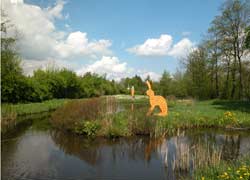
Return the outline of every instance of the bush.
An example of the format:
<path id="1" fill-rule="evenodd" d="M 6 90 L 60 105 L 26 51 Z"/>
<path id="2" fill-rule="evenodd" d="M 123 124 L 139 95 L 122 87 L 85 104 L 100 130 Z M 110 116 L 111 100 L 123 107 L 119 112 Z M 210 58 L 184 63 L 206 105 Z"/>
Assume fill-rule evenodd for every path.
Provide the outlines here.
<path id="1" fill-rule="evenodd" d="M 98 122 L 94 121 L 88 121 L 84 122 L 85 121 L 78 123 L 77 122 L 74 130 L 74 132 L 75 132 L 79 134 L 83 134 L 89 136 L 87 137 L 92 137 L 96 136 L 97 131 L 101 128 L 100 124 Z"/>
<path id="2" fill-rule="evenodd" d="M 239 124 L 237 119 L 235 113 L 228 111 L 226 111 L 220 119 L 219 117 L 219 125 L 224 125 L 233 126 L 237 126 Z"/>

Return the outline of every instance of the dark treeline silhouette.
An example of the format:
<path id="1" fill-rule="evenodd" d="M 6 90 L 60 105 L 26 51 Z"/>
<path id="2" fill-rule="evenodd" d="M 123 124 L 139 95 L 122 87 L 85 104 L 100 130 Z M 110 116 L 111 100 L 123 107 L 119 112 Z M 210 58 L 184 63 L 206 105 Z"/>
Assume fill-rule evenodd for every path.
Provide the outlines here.
<path id="1" fill-rule="evenodd" d="M 249 1 L 229 0 L 222 5 L 220 14 L 214 18 L 203 41 L 182 60 L 185 68 L 181 71 L 178 71 L 172 75 L 165 70 L 158 82 L 153 82 L 152 86 L 156 93 L 165 96 L 173 95 L 180 98 L 191 97 L 199 99 L 210 99 L 214 98 L 246 100 L 250 100 L 250 5 Z M 145 82 L 141 77 L 136 75 L 131 78 L 125 78 L 118 82 L 96 74 L 88 73 L 82 76 L 77 76 L 75 72 L 67 69 L 61 69 L 49 68 L 45 70 L 40 69 L 35 71 L 32 76 L 25 76 L 20 65 L 21 59 L 15 47 L 15 43 L 18 39 L 14 37 L 9 37 L 8 32 L 8 27 L 13 26 L 7 16 L 2 10 L 1 35 L 1 101 L 14 103 L 23 102 L 38 102 L 55 98 L 82 98 L 100 96 L 104 95 L 123 94 L 129 93 L 129 87 L 134 86 L 135 90 L 135 94 L 145 94 L 146 88 Z M 148 75 L 147 80 L 151 80 Z"/>

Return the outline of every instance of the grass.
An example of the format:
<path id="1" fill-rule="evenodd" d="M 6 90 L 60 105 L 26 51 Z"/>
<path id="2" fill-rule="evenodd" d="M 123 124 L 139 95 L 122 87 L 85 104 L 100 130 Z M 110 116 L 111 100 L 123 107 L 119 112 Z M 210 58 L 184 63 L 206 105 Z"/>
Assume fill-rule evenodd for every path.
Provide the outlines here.
<path id="1" fill-rule="evenodd" d="M 1 105 L 1 109 L 2 117 L 7 117 L 10 113 L 14 114 L 18 116 L 24 115 L 37 113 L 51 111 L 49 110 L 53 110 L 64 104 L 65 101 L 68 101 L 65 99 L 52 99 L 54 100 L 49 100 L 39 103 L 35 103 L 17 104 L 3 104 Z"/>
<path id="2" fill-rule="evenodd" d="M 202 126 L 207 127 L 228 127 L 228 128 L 232 127 L 239 128 L 250 127 L 250 102 L 228 101 L 211 100 L 207 101 L 199 101 L 188 104 L 181 102 L 175 102 L 169 109 L 169 116 L 163 119 L 168 120 L 168 125 L 169 123 L 177 128 L 194 127 L 198 126 L 198 127 Z M 242 105 L 242 109 L 238 109 L 239 104 Z M 229 109 L 224 106 L 236 107 Z M 219 104 L 223 101 L 223 105 Z"/>
<path id="3" fill-rule="evenodd" d="M 177 132 L 179 129 L 204 128 L 226 128 L 230 129 L 237 128 L 250 128 L 250 102 L 210 100 L 208 101 L 180 100 L 173 100 L 168 102 L 169 111 L 169 115 L 166 117 L 150 116 L 145 116 L 149 107 L 148 100 L 144 97 L 137 98 L 133 100 L 128 96 L 117 97 L 109 96 L 101 98 L 95 98 L 88 100 L 73 101 L 58 109 L 52 116 L 52 122 L 54 126 L 81 134 L 90 134 L 93 136 L 118 137 L 140 135 L 149 135 L 152 137 L 156 137 Z M 160 110 L 156 108 L 155 113 Z M 96 116 L 90 115 L 95 114 Z"/>
<path id="4" fill-rule="evenodd" d="M 211 166 L 208 166 L 198 169 L 195 170 L 194 175 L 195 179 L 204 180 L 249 180 L 250 178 L 250 155 L 246 155 L 235 161 L 221 161 L 219 164 Z"/>
<path id="5" fill-rule="evenodd" d="M 56 109 L 64 104 L 64 103 L 69 100 L 63 99 L 53 99 L 55 100 L 50 100 L 39 103 L 16 104 L 2 104 L 1 107 L 1 132 L 5 132 L 7 131 L 9 127 L 13 126 L 13 124 L 17 124 L 22 121 L 19 119 L 23 119 L 17 117 L 31 115 L 41 113 L 48 112 Z"/>

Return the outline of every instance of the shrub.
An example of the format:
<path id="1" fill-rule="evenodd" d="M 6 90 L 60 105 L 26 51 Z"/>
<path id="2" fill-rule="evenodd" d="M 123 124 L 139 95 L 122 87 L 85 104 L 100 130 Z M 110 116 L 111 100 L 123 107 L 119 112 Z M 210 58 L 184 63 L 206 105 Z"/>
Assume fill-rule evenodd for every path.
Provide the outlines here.
<path id="1" fill-rule="evenodd" d="M 79 134 L 83 134 L 89 136 L 87 137 L 92 137 L 96 136 L 97 131 L 101 128 L 100 124 L 98 122 L 94 121 L 88 121 L 84 122 L 76 123 L 76 125 L 74 131 L 75 132 Z"/>
<path id="2" fill-rule="evenodd" d="M 234 126 L 238 125 L 238 121 L 236 117 L 235 113 L 228 111 L 226 111 L 220 119 L 219 117 L 219 125 L 227 125 Z"/>

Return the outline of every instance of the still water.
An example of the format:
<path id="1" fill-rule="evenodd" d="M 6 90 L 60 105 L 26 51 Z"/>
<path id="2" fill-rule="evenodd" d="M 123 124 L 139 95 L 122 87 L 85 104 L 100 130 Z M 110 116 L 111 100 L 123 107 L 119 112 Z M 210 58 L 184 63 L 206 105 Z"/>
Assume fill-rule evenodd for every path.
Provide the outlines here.
<path id="1" fill-rule="evenodd" d="M 3 180 L 14 179 L 29 180 L 33 179 L 40 180 L 59 180 L 63 179 L 67 180 L 118 179 L 177 179 L 191 177 L 194 169 L 210 164 L 215 164 L 223 160 L 232 160 L 237 158 L 250 152 L 250 132 L 230 132 L 210 130 L 189 131 L 181 132 L 174 136 L 155 139 L 150 139 L 149 137 L 141 136 L 130 138 L 123 138 L 112 140 L 101 138 L 95 140 L 91 140 L 84 137 L 60 132 L 52 129 L 49 125 L 48 117 L 38 120 L 34 120 L 28 124 L 18 127 L 13 131 L 3 137 L 1 142 L 2 148 L 1 155 L 1 168 L 2 172 L 1 176 Z"/>

